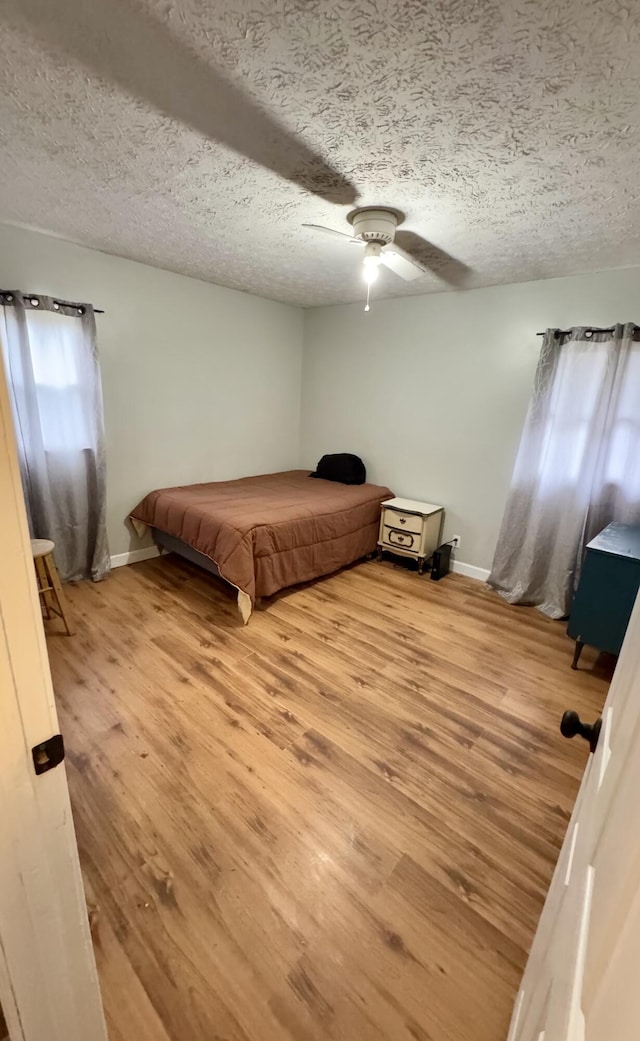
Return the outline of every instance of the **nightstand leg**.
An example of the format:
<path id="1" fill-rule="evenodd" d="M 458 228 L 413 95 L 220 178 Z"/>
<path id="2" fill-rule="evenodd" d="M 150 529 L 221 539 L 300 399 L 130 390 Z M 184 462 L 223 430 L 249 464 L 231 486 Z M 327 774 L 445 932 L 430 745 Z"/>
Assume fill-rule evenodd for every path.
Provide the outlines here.
<path id="1" fill-rule="evenodd" d="M 577 669 L 580 656 L 584 646 L 584 642 L 580 640 L 576 640 L 574 654 L 572 663 L 571 667 L 574 671 Z"/>
<path id="2" fill-rule="evenodd" d="M 422 575 L 424 571 L 424 558 L 418 558 L 418 575 Z"/>
<path id="3" fill-rule="evenodd" d="M 377 559 L 379 562 L 382 561 L 383 557 L 383 551 L 381 547 L 378 547 L 377 552 Z"/>

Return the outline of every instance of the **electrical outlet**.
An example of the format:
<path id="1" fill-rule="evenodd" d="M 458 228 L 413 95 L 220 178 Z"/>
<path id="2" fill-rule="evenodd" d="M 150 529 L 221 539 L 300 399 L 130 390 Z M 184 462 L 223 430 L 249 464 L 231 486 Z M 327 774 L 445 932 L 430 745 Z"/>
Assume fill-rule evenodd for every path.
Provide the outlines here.
<path id="1" fill-rule="evenodd" d="M 461 537 L 458 535 L 454 535 L 450 540 L 451 544 L 452 542 L 456 550 L 460 549 L 461 543 Z"/>

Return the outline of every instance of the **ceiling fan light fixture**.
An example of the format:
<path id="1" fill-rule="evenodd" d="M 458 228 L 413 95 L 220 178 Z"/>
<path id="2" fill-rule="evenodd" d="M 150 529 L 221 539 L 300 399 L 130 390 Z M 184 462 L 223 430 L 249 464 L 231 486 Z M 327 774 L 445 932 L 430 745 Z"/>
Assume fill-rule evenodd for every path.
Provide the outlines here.
<path id="1" fill-rule="evenodd" d="M 366 283 L 371 284 L 377 279 L 380 265 L 382 261 L 381 252 L 381 244 L 369 242 L 366 246 L 363 261 L 363 276 Z"/>
<path id="2" fill-rule="evenodd" d="M 365 258 L 363 262 L 363 277 L 366 283 L 371 284 L 377 280 L 379 271 L 380 262 L 378 258 Z"/>
<path id="3" fill-rule="evenodd" d="M 377 280 L 379 266 L 383 265 L 395 275 L 407 282 L 411 282 L 432 271 L 437 275 L 454 284 L 458 281 L 441 273 L 439 265 L 422 260 L 417 247 L 425 247 L 435 254 L 435 259 L 442 258 L 450 264 L 454 263 L 465 271 L 469 270 L 412 231 L 402 231 L 400 241 L 396 241 L 396 226 L 404 221 L 404 215 L 399 211 L 388 208 L 364 207 L 353 210 L 346 217 L 353 230 L 352 235 L 319 225 L 309 224 L 305 226 L 364 248 L 362 274 L 367 287 L 367 310 L 369 310 L 369 292 L 373 283 Z"/>

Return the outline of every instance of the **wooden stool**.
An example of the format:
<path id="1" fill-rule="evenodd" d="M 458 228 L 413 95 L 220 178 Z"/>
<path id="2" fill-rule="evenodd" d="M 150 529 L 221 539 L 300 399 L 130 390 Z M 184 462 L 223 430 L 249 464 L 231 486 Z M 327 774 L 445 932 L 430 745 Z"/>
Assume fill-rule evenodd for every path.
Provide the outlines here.
<path id="1" fill-rule="evenodd" d="M 55 546 L 54 541 L 43 539 L 30 540 L 34 561 L 39 595 L 42 600 L 45 616 L 48 620 L 54 612 L 62 619 L 68 635 L 73 635 L 67 619 L 66 604 L 54 559 L 52 554 Z"/>

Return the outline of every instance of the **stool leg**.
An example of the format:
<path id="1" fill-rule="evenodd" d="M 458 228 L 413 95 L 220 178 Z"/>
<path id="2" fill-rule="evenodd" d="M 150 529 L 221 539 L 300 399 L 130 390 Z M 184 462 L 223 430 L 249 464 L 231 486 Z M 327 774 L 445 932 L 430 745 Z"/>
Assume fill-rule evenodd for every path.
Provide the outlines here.
<path id="1" fill-rule="evenodd" d="M 49 583 L 44 562 L 42 557 L 36 557 L 34 560 L 39 595 L 44 609 L 44 615 L 46 619 L 51 619 L 51 613 L 48 590 Z"/>
<path id="2" fill-rule="evenodd" d="M 53 595 L 57 603 L 58 611 L 63 621 L 66 631 L 68 635 L 73 635 L 72 631 L 69 625 L 66 612 L 66 601 L 59 578 L 56 566 L 52 554 L 47 554 L 44 558 L 45 567 L 49 578 L 49 583 L 53 590 Z"/>

